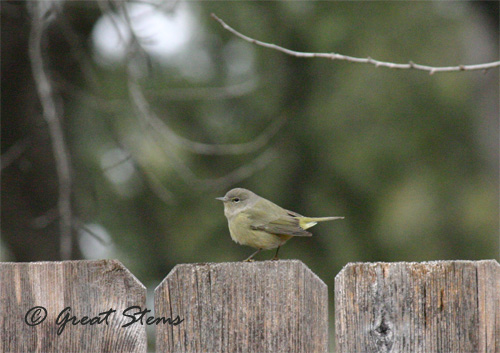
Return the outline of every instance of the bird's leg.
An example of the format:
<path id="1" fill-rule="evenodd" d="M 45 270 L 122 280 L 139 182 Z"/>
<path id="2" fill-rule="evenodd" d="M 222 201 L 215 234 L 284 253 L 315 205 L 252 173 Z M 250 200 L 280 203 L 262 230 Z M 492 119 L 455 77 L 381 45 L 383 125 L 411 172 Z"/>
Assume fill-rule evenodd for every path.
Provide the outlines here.
<path id="1" fill-rule="evenodd" d="M 274 257 L 273 256 L 272 261 L 276 261 L 279 260 L 278 255 L 278 251 L 279 253 L 280 246 L 278 246 L 277 250 Z"/>
<path id="2" fill-rule="evenodd" d="M 261 248 L 259 248 L 259 249 L 246 259 L 245 258 L 244 262 L 250 262 L 254 260 L 252 258 L 262 250 L 262 248 Z"/>

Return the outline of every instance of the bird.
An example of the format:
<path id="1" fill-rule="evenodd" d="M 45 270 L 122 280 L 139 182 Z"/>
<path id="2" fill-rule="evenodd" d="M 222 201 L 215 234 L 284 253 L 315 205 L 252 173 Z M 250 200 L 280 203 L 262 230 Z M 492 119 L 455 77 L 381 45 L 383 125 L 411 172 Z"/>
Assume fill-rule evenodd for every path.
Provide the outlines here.
<path id="1" fill-rule="evenodd" d="M 239 244 L 248 246 L 258 249 L 254 253 L 243 261 L 253 261 L 253 257 L 258 254 L 261 250 L 267 250 L 277 248 L 275 255 L 271 260 L 278 260 L 278 253 L 281 246 L 292 237 L 309 237 L 313 235 L 306 230 L 317 224 L 317 222 L 328 221 L 340 219 L 344 219 L 344 217 L 306 217 L 292 211 L 287 210 L 264 198 L 247 189 L 241 188 L 235 188 L 228 191 L 224 197 L 217 197 L 216 199 L 222 201 L 224 205 L 224 213 L 227 219 L 230 233 L 232 240 Z"/>

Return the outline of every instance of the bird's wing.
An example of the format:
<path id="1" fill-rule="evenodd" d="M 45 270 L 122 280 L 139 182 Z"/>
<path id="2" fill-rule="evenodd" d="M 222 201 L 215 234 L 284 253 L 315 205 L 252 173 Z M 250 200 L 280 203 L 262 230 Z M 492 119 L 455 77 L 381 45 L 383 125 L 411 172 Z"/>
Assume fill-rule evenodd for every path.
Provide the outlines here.
<path id="1" fill-rule="evenodd" d="M 273 234 L 279 235 L 302 236 L 312 236 L 312 233 L 309 232 L 300 227 L 299 223 L 298 214 L 291 212 L 287 211 L 287 213 L 276 218 L 268 222 L 261 224 L 251 226 L 252 229 L 264 231 Z"/>
<path id="2" fill-rule="evenodd" d="M 260 230 L 271 234 L 295 236 L 312 236 L 312 234 L 300 227 L 299 220 L 297 217 L 302 217 L 298 214 L 284 209 L 280 207 L 268 200 L 260 199 L 254 206 L 247 210 L 247 212 L 252 223 L 250 227 L 255 230 Z"/>

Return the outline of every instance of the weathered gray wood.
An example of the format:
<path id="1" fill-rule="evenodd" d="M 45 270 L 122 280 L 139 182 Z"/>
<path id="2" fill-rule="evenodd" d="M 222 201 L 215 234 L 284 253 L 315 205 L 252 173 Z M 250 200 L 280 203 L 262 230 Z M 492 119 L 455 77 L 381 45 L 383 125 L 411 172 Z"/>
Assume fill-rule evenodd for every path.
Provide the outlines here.
<path id="1" fill-rule="evenodd" d="M 177 326 L 165 325 L 157 325 L 157 352 L 288 352 L 328 352 L 328 317 L 327 286 L 300 261 L 266 261 L 248 263 L 188 264 L 176 266 L 155 291 L 155 316 L 175 317 L 178 315 L 186 321 Z"/>
<path id="2" fill-rule="evenodd" d="M 335 279 L 336 353 L 364 352 L 396 352 L 421 353 L 446 352 L 461 353 L 500 352 L 500 266 L 495 260 L 485 261 L 444 261 L 420 263 L 354 263 L 346 265 Z"/>
<path id="3" fill-rule="evenodd" d="M 134 305 L 145 307 L 146 289 L 120 262 L 113 260 L 92 261 L 37 262 L 31 263 L 0 263 L 0 346 L 2 352 L 72 352 L 146 352 L 146 337 L 145 326 L 137 323 L 125 328 L 120 327 L 131 320 L 122 315 L 123 310 Z M 71 307 L 70 316 L 76 316 L 79 321 L 85 316 L 92 318 L 110 309 L 117 310 L 108 316 L 108 326 L 104 319 L 100 324 L 74 325 L 69 321 L 58 336 L 57 332 L 63 325 L 56 325 L 56 319 L 66 307 Z M 26 313 L 35 306 L 43 306 L 47 312 L 46 319 L 37 326 L 29 326 L 25 321 Z M 28 315 L 28 320 L 38 317 L 35 312 L 35 316 Z M 62 313 L 60 323 L 66 313 Z M 43 315 L 43 310 L 38 312 Z"/>

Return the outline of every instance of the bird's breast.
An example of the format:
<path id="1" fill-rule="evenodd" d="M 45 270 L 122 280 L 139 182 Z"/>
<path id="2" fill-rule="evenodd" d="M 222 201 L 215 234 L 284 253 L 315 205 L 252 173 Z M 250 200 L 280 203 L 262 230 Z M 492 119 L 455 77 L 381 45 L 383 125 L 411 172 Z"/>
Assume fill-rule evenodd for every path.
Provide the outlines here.
<path id="1" fill-rule="evenodd" d="M 253 224 L 252 220 L 243 212 L 228 219 L 230 234 L 233 241 L 242 245 L 250 246 L 255 248 L 270 249 L 276 248 L 281 245 L 290 238 L 287 236 L 279 236 L 265 232 L 266 231 L 255 230 L 251 228 Z"/>

